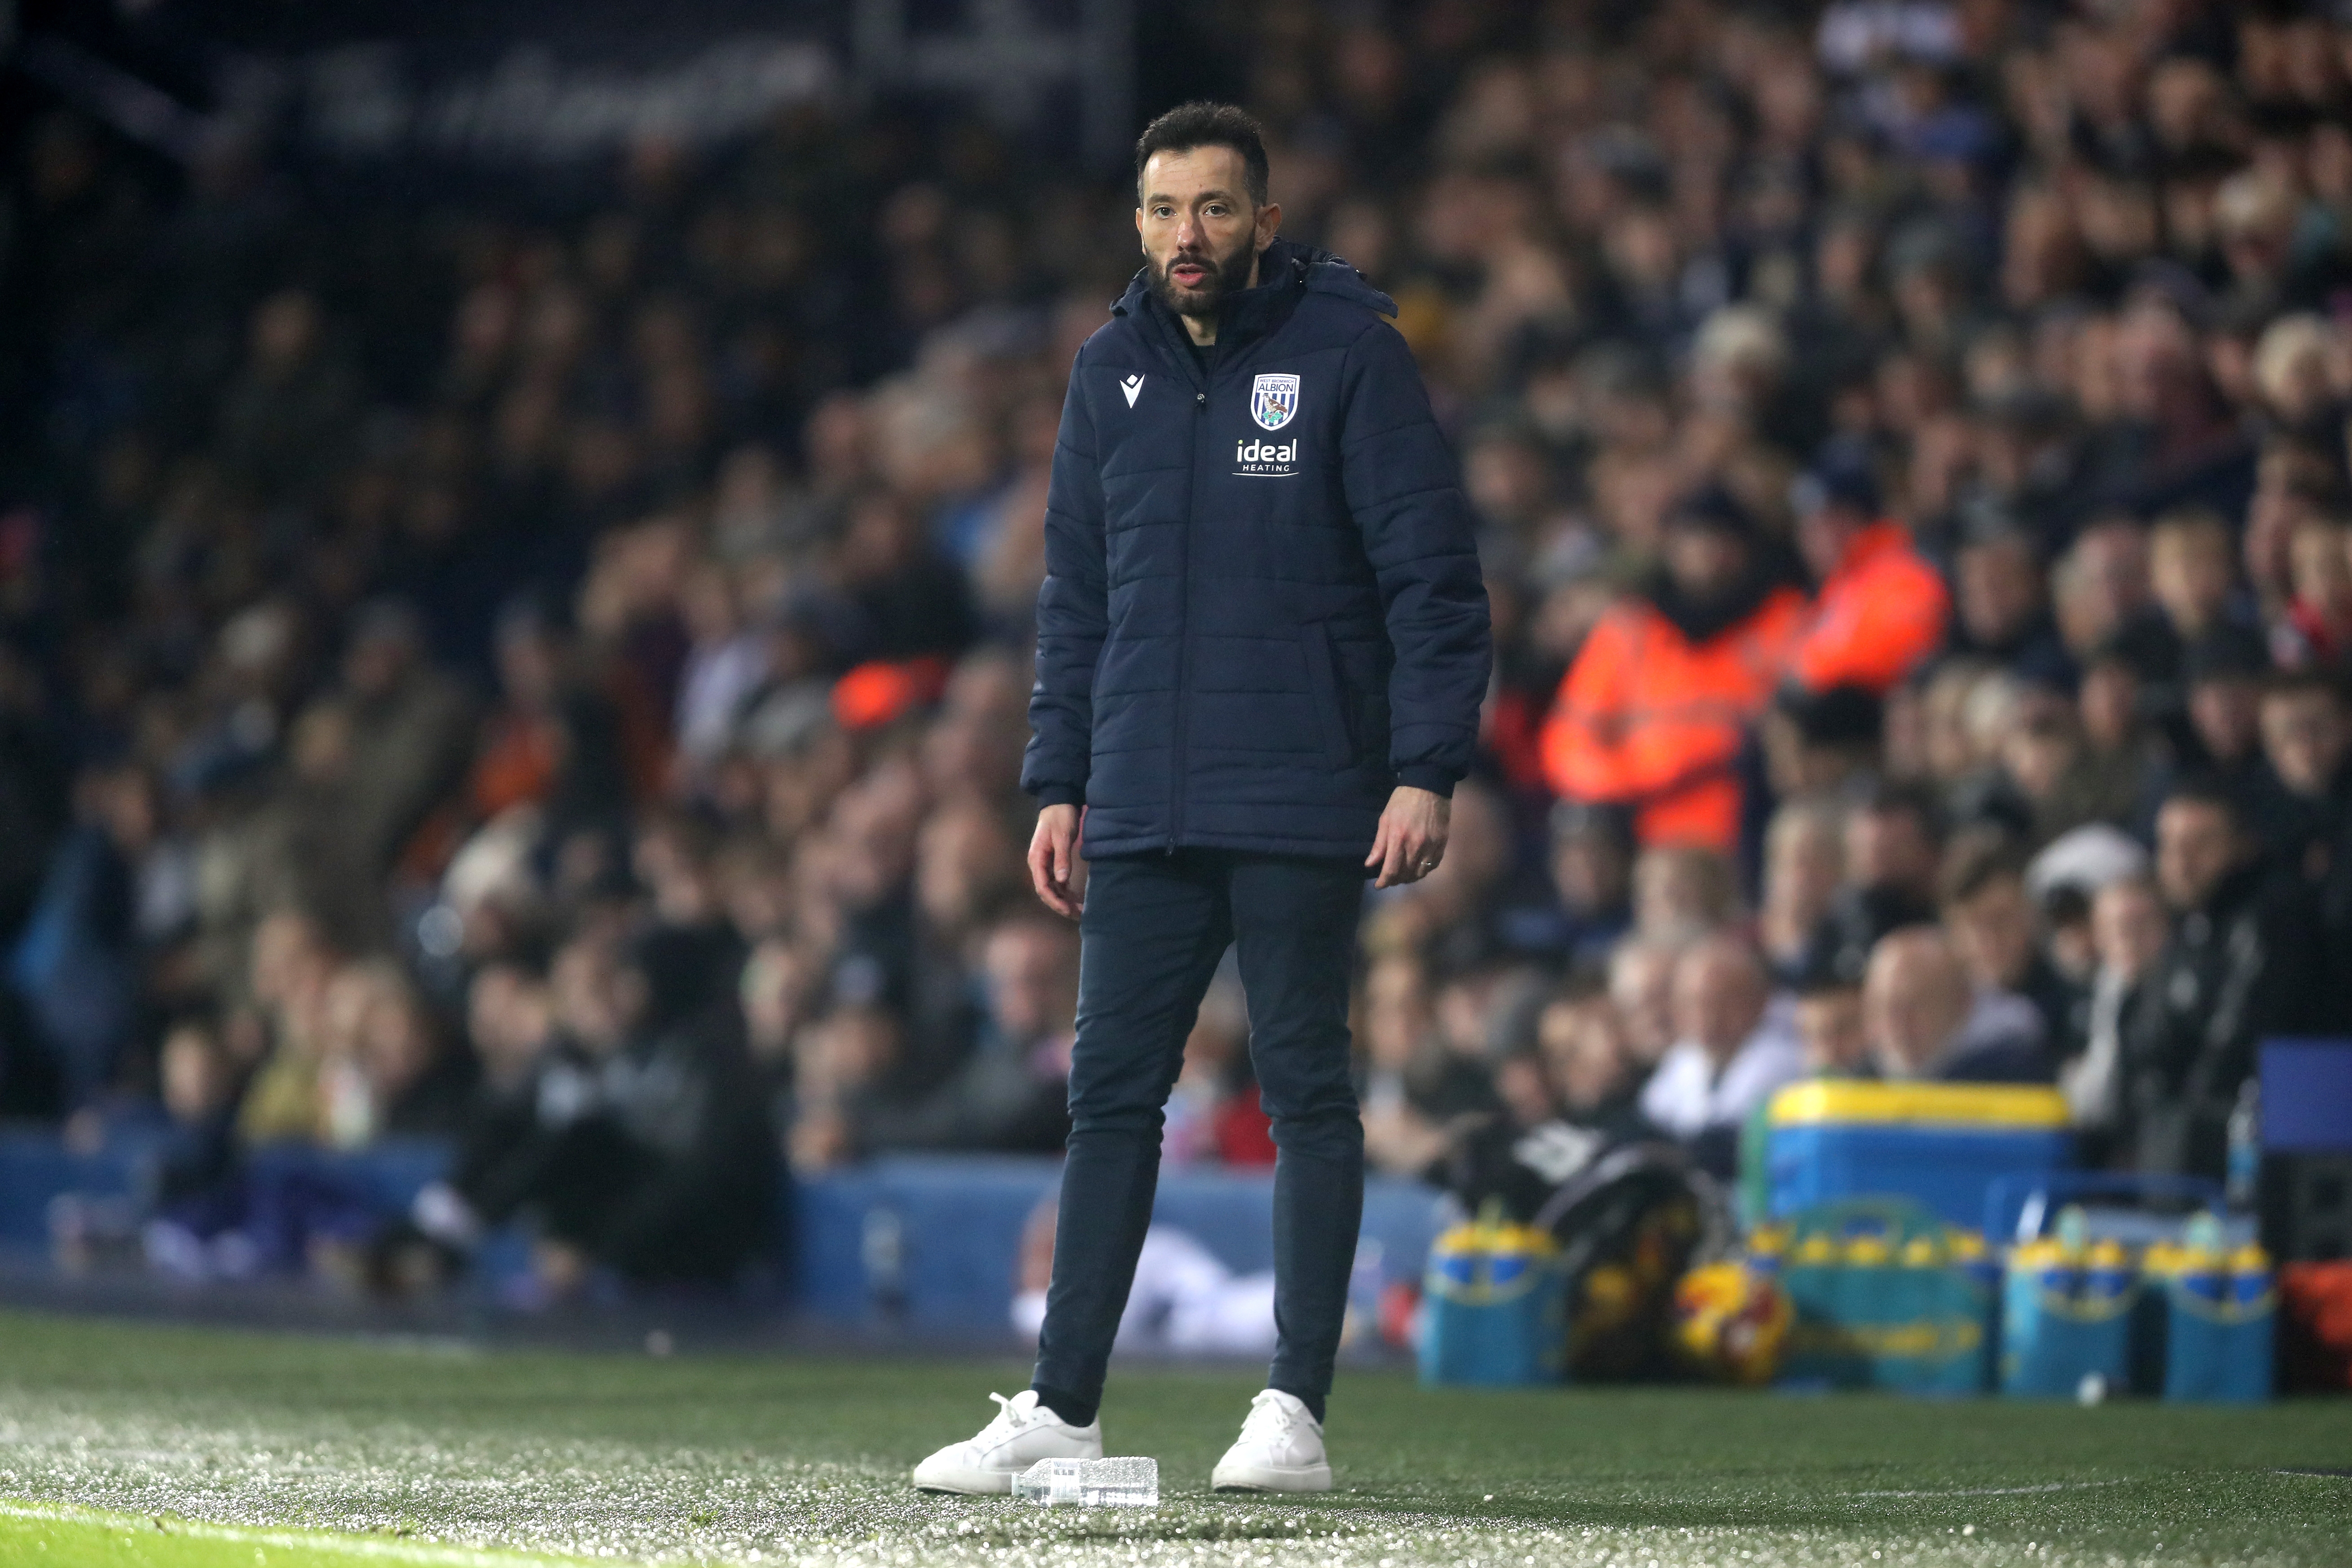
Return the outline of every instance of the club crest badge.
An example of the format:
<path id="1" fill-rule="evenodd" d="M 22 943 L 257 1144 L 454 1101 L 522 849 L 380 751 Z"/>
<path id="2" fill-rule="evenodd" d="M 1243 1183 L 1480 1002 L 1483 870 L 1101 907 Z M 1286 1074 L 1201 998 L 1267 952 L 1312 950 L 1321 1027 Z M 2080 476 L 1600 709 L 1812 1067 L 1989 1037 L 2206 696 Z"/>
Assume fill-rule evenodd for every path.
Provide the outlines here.
<path id="1" fill-rule="evenodd" d="M 1265 430 L 1276 430 L 1288 424 L 1297 411 L 1299 397 L 1299 376 L 1289 374 L 1262 374 L 1255 376 L 1252 391 L 1251 412 L 1256 423 Z"/>

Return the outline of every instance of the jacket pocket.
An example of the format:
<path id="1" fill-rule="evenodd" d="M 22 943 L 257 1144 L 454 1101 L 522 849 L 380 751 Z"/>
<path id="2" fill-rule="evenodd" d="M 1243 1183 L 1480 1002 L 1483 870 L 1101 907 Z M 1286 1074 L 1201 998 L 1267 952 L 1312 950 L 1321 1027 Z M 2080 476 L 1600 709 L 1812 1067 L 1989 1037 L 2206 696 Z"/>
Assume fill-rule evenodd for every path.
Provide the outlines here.
<path id="1" fill-rule="evenodd" d="M 1349 707 L 1339 679 L 1332 647 L 1326 629 L 1319 625 L 1301 628 L 1300 641 L 1327 764 L 1337 771 L 1356 766 L 1356 747 L 1348 725 Z"/>

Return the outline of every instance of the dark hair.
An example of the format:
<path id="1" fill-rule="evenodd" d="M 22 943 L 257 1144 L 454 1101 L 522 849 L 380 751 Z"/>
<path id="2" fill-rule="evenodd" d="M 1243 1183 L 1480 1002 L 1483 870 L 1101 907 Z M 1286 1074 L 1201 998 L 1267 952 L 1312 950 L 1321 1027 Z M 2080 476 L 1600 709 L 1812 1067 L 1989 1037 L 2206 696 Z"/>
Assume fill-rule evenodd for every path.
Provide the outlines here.
<path id="1" fill-rule="evenodd" d="M 1954 839 L 1945 854 L 1939 871 L 1939 904 L 1947 908 L 1970 900 L 2000 880 L 2013 880 L 2022 883 L 2026 879 L 2027 858 L 2007 832 L 1994 826 L 1970 828 Z"/>
<path id="2" fill-rule="evenodd" d="M 1880 779 L 1863 790 L 1853 804 L 1858 813 L 1874 816 L 1909 816 L 1928 840 L 1940 846 L 1946 835 L 1944 809 L 1932 790 L 1923 784 L 1902 781 Z"/>
<path id="3" fill-rule="evenodd" d="M 2161 803 L 2165 807 L 2177 804 L 2196 805 L 2221 811 L 2234 827 L 2244 827 L 2244 814 L 2239 800 L 2219 776 L 2201 772 L 2185 776 L 2164 792 Z"/>
<path id="4" fill-rule="evenodd" d="M 2307 668 L 2275 673 L 2264 683 L 2264 697 L 2295 697 L 2306 695 L 2320 695 L 2338 708 L 2346 707 L 2347 700 L 2344 685 L 2325 670 Z"/>
<path id="5" fill-rule="evenodd" d="M 1269 164 L 1260 123 L 1245 110 L 1234 105 L 1196 100 L 1168 110 L 1150 121 L 1137 141 L 1134 159 L 1139 200 L 1145 164 L 1156 152 L 1184 152 L 1205 146 L 1224 146 L 1237 153 L 1244 163 L 1247 192 L 1254 205 L 1265 205 L 1268 195 Z"/>

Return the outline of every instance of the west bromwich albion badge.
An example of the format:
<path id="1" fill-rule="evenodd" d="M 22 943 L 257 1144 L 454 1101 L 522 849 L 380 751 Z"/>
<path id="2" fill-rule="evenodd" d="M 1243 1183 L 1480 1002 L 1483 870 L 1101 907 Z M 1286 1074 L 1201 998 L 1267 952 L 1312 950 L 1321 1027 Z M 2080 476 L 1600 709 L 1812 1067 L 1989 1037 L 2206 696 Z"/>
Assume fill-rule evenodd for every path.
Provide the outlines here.
<path id="1" fill-rule="evenodd" d="M 1297 411 L 1299 394 L 1299 376 L 1292 374 L 1260 374 L 1255 376 L 1252 391 L 1251 410 L 1255 421 L 1266 430 L 1279 429 L 1290 421 Z"/>

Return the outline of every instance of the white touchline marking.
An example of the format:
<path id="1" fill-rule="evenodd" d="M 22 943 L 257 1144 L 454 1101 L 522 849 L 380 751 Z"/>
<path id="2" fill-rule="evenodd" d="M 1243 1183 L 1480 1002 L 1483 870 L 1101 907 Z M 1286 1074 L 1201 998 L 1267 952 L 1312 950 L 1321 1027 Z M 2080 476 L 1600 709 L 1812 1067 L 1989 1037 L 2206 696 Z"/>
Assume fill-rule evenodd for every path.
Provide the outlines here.
<path id="1" fill-rule="evenodd" d="M 1946 1489 L 1868 1490 L 1847 1494 L 1851 1497 L 1871 1499 L 1901 1499 L 2039 1494 L 2128 1484 L 2127 1478 L 2040 1484 L 2032 1486 Z"/>
<path id="2" fill-rule="evenodd" d="M 569 1563 L 567 1559 L 413 1542 L 390 1542 L 328 1533 L 299 1534 L 278 1531 L 245 1529 L 173 1518 L 163 1533 L 289 1551 L 313 1551 L 449 1568 L 531 1568 L 536 1565 Z M 72 1525 L 89 1525 L 135 1531 L 156 1530 L 153 1515 L 112 1513 L 103 1510 L 0 1502 L 0 1517 Z"/>

